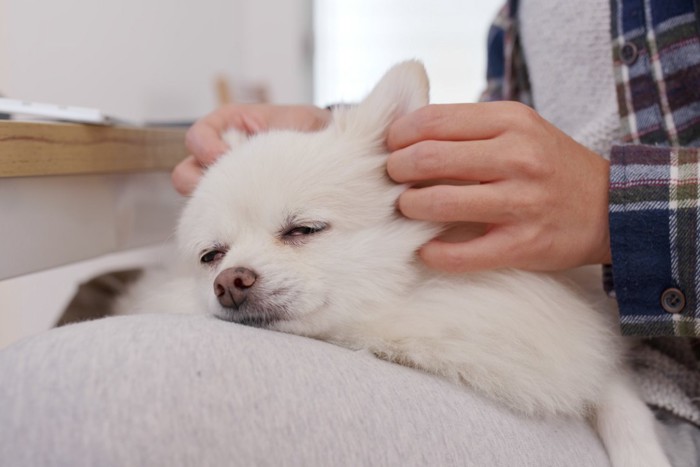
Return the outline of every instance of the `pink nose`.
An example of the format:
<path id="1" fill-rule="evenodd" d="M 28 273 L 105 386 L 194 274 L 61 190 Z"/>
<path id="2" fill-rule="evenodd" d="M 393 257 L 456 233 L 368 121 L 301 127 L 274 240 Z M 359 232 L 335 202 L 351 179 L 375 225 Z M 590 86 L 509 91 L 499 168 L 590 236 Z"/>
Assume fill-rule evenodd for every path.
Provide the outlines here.
<path id="1" fill-rule="evenodd" d="M 246 268 L 239 267 L 237 268 L 229 268 L 221 271 L 214 281 L 214 290 L 219 302 L 223 307 L 237 309 L 247 300 L 249 292 L 255 284 L 257 277 L 254 271 Z"/>

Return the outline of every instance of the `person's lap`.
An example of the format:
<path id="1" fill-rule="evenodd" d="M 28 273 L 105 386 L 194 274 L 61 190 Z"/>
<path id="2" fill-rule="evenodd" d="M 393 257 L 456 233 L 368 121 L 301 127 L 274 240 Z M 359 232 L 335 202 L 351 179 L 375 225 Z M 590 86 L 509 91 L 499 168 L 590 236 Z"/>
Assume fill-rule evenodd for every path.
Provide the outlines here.
<path id="1" fill-rule="evenodd" d="M 609 466 L 602 444 L 584 421 L 565 419 L 535 420 L 515 415 L 484 398 L 431 375 L 377 360 L 370 356 L 309 339 L 239 326 L 203 317 L 171 315 L 144 315 L 99 320 L 57 329 L 19 343 L 0 352 L 0 460 L 12 466 L 151 465 L 254 465 L 355 466 L 359 465 L 590 466 Z"/>

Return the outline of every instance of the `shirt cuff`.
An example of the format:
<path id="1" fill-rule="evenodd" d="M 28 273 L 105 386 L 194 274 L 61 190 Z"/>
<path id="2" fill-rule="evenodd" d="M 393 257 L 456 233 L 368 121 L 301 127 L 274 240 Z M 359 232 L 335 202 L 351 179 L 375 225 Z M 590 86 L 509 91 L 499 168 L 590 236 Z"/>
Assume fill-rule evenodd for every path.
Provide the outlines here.
<path id="1" fill-rule="evenodd" d="M 667 335 L 686 336 L 700 336 L 700 316 L 698 312 L 698 291 L 700 287 L 700 261 L 698 247 L 700 229 L 699 184 L 700 167 L 699 162 L 700 148 L 676 148 L 635 145 L 613 146 L 611 159 L 609 211 L 613 265 L 614 290 L 619 306 L 622 333 L 626 335 L 659 336 Z"/>

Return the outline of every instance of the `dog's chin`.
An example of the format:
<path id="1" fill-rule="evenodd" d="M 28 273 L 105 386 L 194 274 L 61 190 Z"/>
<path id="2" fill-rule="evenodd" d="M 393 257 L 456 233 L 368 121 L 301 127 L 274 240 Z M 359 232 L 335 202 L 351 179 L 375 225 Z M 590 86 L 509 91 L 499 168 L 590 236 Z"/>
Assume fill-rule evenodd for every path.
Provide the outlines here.
<path id="1" fill-rule="evenodd" d="M 261 310 L 254 310 L 247 307 L 237 309 L 225 308 L 221 307 L 213 312 L 214 317 L 222 320 L 247 326 L 270 329 L 268 328 L 274 328 L 275 324 L 285 320 L 284 313 L 279 311 Z"/>

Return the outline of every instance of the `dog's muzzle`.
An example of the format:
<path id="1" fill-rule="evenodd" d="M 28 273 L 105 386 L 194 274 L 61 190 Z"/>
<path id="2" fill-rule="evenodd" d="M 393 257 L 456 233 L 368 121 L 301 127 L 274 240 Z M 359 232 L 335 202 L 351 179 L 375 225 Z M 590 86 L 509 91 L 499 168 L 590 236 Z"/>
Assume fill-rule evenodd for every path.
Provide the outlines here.
<path id="1" fill-rule="evenodd" d="M 221 307 L 215 314 L 216 317 L 223 320 L 256 327 L 268 327 L 275 322 L 286 318 L 286 309 L 278 304 L 272 303 L 260 287 L 260 283 L 257 273 L 250 269 L 242 267 L 227 268 L 220 272 L 214 281 L 214 292 Z"/>

